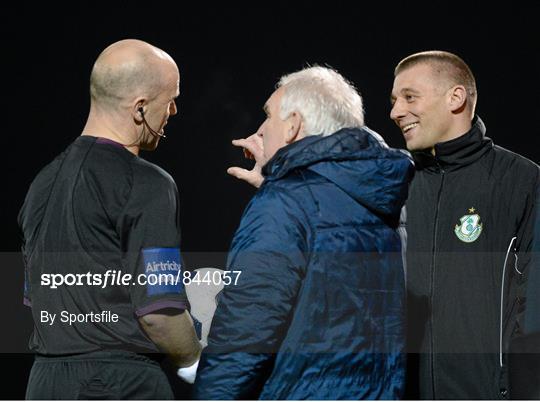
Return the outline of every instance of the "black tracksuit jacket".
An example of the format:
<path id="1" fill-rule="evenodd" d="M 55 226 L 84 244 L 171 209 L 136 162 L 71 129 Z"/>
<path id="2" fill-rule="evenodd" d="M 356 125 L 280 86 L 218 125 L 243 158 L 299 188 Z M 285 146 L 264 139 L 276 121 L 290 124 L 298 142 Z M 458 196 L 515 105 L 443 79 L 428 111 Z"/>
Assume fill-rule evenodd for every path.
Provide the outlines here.
<path id="1" fill-rule="evenodd" d="M 527 276 L 532 264 L 531 251 L 534 243 L 539 167 L 534 163 L 516 154 L 495 145 L 485 134 L 485 125 L 475 116 L 471 130 L 459 138 L 435 146 L 435 157 L 430 153 L 414 154 L 418 171 L 411 185 L 407 209 L 408 351 L 414 354 L 409 355 L 408 397 L 425 399 L 504 399 L 510 396 L 506 353 L 512 338 L 520 335 L 525 302 Z"/>

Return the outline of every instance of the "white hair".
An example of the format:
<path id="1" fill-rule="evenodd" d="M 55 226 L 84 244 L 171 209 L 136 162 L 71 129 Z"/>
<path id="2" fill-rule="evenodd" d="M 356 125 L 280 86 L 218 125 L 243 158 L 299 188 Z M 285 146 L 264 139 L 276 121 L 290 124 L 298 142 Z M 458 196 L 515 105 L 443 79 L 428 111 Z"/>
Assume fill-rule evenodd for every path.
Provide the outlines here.
<path id="1" fill-rule="evenodd" d="M 327 136 L 345 127 L 360 127 L 364 125 L 364 115 L 362 99 L 360 95 L 351 83 L 335 70 L 315 65 L 281 77 L 276 87 L 284 87 L 284 93 L 281 100 L 280 117 L 283 121 L 295 111 L 303 117 L 305 135 L 320 135 Z"/>

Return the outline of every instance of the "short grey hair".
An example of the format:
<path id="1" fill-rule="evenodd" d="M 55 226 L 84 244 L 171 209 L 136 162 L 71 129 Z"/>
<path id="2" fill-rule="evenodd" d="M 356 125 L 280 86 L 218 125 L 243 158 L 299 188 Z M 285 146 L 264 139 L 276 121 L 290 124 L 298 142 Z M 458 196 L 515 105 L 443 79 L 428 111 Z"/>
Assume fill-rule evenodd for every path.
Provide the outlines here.
<path id="1" fill-rule="evenodd" d="M 305 135 L 320 135 L 327 136 L 345 127 L 360 127 L 364 125 L 364 114 L 362 98 L 354 86 L 336 71 L 330 68 L 318 66 L 313 66 L 281 77 L 276 87 L 285 89 L 281 100 L 280 117 L 283 121 L 294 112 L 298 112 L 303 117 Z"/>
<path id="2" fill-rule="evenodd" d="M 90 92 L 92 101 L 99 104 L 104 104 L 110 107 L 117 107 L 122 101 L 138 96 L 147 96 L 151 99 L 159 95 L 166 83 L 160 67 L 165 59 L 175 63 L 170 56 L 160 49 L 145 42 L 134 40 L 127 40 L 118 42 L 110 46 L 100 54 L 93 67 L 90 79 Z M 114 53 L 122 51 L 122 47 L 126 47 L 128 42 L 138 44 L 139 48 L 135 48 L 129 56 L 120 61 L 112 62 L 110 60 Z"/>
<path id="3" fill-rule="evenodd" d="M 120 66 L 113 66 L 95 64 L 91 74 L 90 85 L 90 92 L 92 100 L 98 103 L 102 103 L 112 107 L 116 106 L 122 101 L 129 97 L 140 94 L 157 94 L 162 85 L 161 78 L 159 74 L 145 66 L 144 62 L 134 62 L 130 63 L 125 63 Z"/>

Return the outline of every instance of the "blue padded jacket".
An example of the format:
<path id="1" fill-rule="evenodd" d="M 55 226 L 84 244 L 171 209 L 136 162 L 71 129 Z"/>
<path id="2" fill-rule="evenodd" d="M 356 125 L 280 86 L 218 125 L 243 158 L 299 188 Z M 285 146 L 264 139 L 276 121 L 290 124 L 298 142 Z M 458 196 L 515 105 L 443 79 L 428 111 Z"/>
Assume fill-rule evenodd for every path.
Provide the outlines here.
<path id="1" fill-rule="evenodd" d="M 242 271 L 236 285 L 226 286 L 220 294 L 209 337 L 209 344 L 202 357 L 195 387 L 195 398 L 202 399 L 393 399 L 401 397 L 404 385 L 404 274 L 401 256 L 401 242 L 397 231 L 401 209 L 407 197 L 407 189 L 414 169 L 410 158 L 402 152 L 388 147 L 379 135 L 365 127 L 358 129 L 343 129 L 329 136 L 310 136 L 280 149 L 264 168 L 266 179 L 247 207 L 233 240 L 228 260 L 228 269 Z"/>

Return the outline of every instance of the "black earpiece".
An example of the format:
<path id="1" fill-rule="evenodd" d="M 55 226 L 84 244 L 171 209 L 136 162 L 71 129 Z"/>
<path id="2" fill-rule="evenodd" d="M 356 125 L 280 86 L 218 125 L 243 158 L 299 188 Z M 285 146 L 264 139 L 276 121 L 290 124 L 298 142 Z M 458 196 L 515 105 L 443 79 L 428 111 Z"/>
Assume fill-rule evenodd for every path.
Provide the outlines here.
<path id="1" fill-rule="evenodd" d="M 144 110 L 142 106 L 139 106 L 137 110 L 141 115 L 143 123 L 144 123 L 145 127 L 147 127 L 150 133 L 155 136 L 158 137 L 166 138 L 166 137 L 163 133 L 159 132 L 157 132 L 150 127 L 146 121 L 145 117 L 144 116 Z"/>

